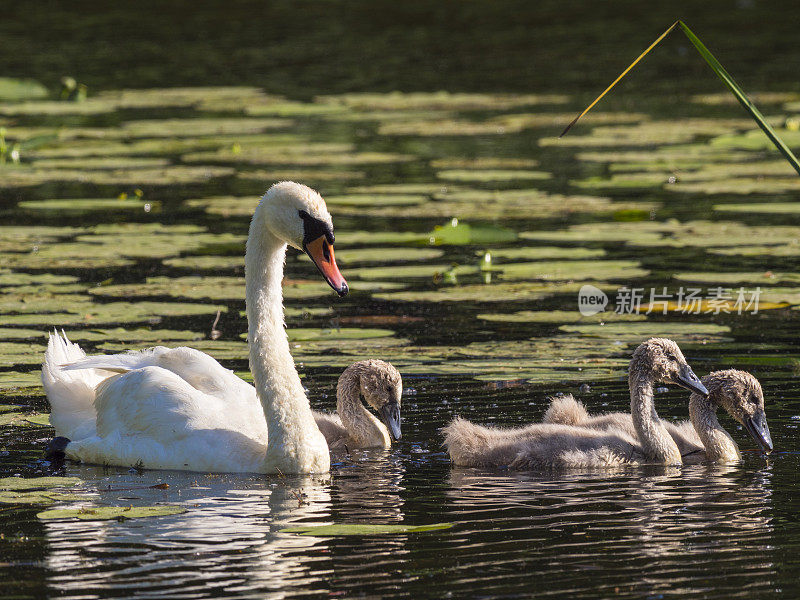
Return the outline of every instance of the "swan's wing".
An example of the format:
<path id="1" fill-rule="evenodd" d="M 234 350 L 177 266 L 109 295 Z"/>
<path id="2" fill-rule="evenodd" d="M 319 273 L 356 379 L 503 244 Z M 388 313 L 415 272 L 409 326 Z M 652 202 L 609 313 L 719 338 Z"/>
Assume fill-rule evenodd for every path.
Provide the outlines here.
<path id="1" fill-rule="evenodd" d="M 318 427 L 325 438 L 329 446 L 341 440 L 345 440 L 349 435 L 337 413 L 326 413 L 318 411 L 312 411 L 313 416 Z"/>
<path id="2" fill-rule="evenodd" d="M 159 346 L 139 351 L 134 351 L 122 354 L 92 356 L 73 361 L 63 368 L 67 370 L 100 369 L 109 373 L 124 373 L 151 366 L 155 366 L 171 371 L 197 390 L 216 397 L 257 402 L 254 388 L 239 378 L 230 370 L 225 368 L 216 360 L 208 354 L 189 347 L 168 348 Z"/>
<path id="3" fill-rule="evenodd" d="M 682 455 L 687 457 L 696 454 L 702 454 L 702 458 L 705 459 L 705 448 L 700 438 L 691 422 L 687 420 L 676 423 L 662 420 L 662 422 L 673 439 L 676 443 Z"/>

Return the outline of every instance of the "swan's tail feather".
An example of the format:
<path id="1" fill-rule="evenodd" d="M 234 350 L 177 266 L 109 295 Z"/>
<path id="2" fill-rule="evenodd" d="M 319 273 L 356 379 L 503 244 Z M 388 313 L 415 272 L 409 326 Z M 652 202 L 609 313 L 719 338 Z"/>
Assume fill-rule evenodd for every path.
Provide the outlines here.
<path id="1" fill-rule="evenodd" d="M 549 406 L 543 418 L 543 423 L 552 423 L 578 426 L 587 422 L 590 417 L 582 402 L 575 400 L 571 394 L 552 398 Z"/>
<path id="2" fill-rule="evenodd" d="M 42 382 L 51 407 L 50 421 L 56 430 L 56 435 L 73 439 L 80 439 L 86 431 L 94 431 L 96 417 L 94 405 L 95 394 L 94 387 L 107 376 L 92 370 L 68 373 L 61 366 L 85 358 L 85 354 L 79 346 L 69 341 L 64 332 L 55 332 L 50 334 L 44 362 L 42 366 Z"/>
<path id="3" fill-rule="evenodd" d="M 451 423 L 442 429 L 445 440 L 444 445 L 447 449 L 453 462 L 460 466 L 480 466 L 485 460 L 489 445 L 488 432 L 486 428 L 474 424 L 460 417 L 456 417 Z"/>

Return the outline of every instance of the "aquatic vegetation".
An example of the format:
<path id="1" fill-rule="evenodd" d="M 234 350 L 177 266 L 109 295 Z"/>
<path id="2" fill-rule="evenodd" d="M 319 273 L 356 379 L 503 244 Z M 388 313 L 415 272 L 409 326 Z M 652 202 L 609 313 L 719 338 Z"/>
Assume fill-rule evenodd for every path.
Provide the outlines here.
<path id="1" fill-rule="evenodd" d="M 33 100 L 43 98 L 48 95 L 47 89 L 40 83 L 31 79 L 17 79 L 5 77 L 0 77 L 0 101 L 6 101 L 17 102 L 27 100 Z"/>
<path id="2" fill-rule="evenodd" d="M 143 518 L 175 515 L 185 513 L 186 509 L 178 506 L 164 505 L 156 506 L 133 506 L 121 507 L 106 506 L 65 509 L 52 509 L 41 512 L 36 515 L 40 520 L 82 520 L 91 521 L 136 519 Z"/>
<path id="3" fill-rule="evenodd" d="M 776 133 L 761 113 L 750 100 L 744 92 L 722 66 L 716 58 L 706 47 L 688 26 L 683 21 L 679 20 L 674 23 L 663 33 L 643 52 L 585 109 L 567 125 L 560 137 L 564 136 L 580 118 L 584 115 L 618 83 L 626 74 L 676 27 L 682 30 L 692 44 L 698 51 L 713 71 L 718 76 L 756 123 L 771 142 L 786 159 L 795 170 L 800 174 L 800 163 L 787 145 Z"/>

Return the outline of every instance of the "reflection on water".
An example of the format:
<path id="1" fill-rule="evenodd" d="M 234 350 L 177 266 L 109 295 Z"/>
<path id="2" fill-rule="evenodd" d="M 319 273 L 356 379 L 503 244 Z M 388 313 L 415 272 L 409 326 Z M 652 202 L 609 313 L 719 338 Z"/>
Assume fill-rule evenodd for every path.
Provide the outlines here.
<path id="1" fill-rule="evenodd" d="M 256 478 L 210 478 L 200 474 L 147 472 L 142 476 L 122 476 L 113 479 L 112 488 L 138 487 L 169 481 L 170 489 L 165 491 L 148 489 L 101 493 L 98 502 L 149 504 L 156 502 L 177 502 L 187 507 L 187 513 L 170 517 L 129 522 L 48 522 L 45 526 L 49 549 L 46 563 L 49 570 L 48 584 L 66 597 L 109 596 L 161 597 L 169 592 L 170 597 L 208 595 L 224 590 L 233 593 L 261 590 L 284 590 L 288 584 L 303 585 L 314 580 L 327 553 L 325 541 L 319 538 L 281 533 L 281 529 L 306 521 L 325 522 L 331 518 L 331 500 L 328 482 L 309 477 L 298 477 L 278 483 Z M 89 468 L 83 468 L 80 475 L 91 482 Z"/>
<path id="2" fill-rule="evenodd" d="M 657 594 L 678 593 L 702 596 L 712 590 L 718 597 L 744 597 L 750 594 L 754 586 L 763 591 L 771 587 L 775 569 L 772 559 L 771 491 L 769 473 L 763 472 L 743 476 L 738 467 L 688 467 L 681 469 L 638 469 L 626 475 L 580 475 L 540 478 L 529 475 L 500 475 L 454 470 L 448 481 L 452 487 L 448 494 L 461 519 L 470 525 L 466 535 L 477 540 L 493 531 L 503 531 L 489 557 L 483 548 L 474 547 L 474 556 L 490 561 L 493 569 L 506 572 L 502 580 L 533 579 L 573 597 L 595 597 L 606 594 L 622 597 L 661 597 Z"/>
<path id="3" fill-rule="evenodd" d="M 502 473 L 450 468 L 444 461 L 434 462 L 427 472 L 406 472 L 409 456 L 381 451 L 356 453 L 337 464 L 331 478 L 297 477 L 283 479 L 167 472 L 105 474 L 99 468 L 75 467 L 68 469 L 100 489 L 98 503 L 130 504 L 179 503 L 187 508 L 186 514 L 124 522 L 52 522 L 44 524 L 47 583 L 52 593 L 67 598 L 156 597 L 285 597 L 310 594 L 353 596 L 367 590 L 382 597 L 432 597 L 472 595 L 479 580 L 482 594 L 515 596 L 534 589 L 544 596 L 587 598 L 606 596 L 626 598 L 681 596 L 732 598 L 766 594 L 775 589 L 777 573 L 773 518 L 772 468 L 748 472 L 739 467 L 636 468 L 613 474 L 566 474 Z M 327 538 L 280 532 L 288 526 L 339 522 L 422 523 L 448 520 L 455 528 L 426 534 Z M 168 481 L 167 491 L 145 487 Z"/>

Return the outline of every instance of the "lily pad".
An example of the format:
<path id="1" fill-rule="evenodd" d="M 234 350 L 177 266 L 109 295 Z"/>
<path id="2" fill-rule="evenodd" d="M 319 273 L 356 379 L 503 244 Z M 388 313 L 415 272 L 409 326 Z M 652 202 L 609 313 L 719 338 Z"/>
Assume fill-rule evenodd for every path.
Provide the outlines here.
<path id="1" fill-rule="evenodd" d="M 430 163 L 433 168 L 438 169 L 519 169 L 531 168 L 539 166 L 539 161 L 531 159 L 527 159 L 511 157 L 492 157 L 460 158 L 448 158 L 432 160 Z"/>
<path id="2" fill-rule="evenodd" d="M 48 93 L 47 89 L 40 83 L 31 79 L 17 79 L 4 77 L 0 77 L 0 101 L 10 101 L 17 102 L 27 100 L 33 100 L 47 97 Z"/>
<path id="3" fill-rule="evenodd" d="M 70 102 L 51 100 L 33 100 L 16 103 L 0 104 L 0 114 L 10 116 L 40 115 L 44 116 L 95 115 L 113 112 L 116 108 L 113 103 L 95 98 L 91 98 L 81 102 Z"/>
<path id="4" fill-rule="evenodd" d="M 440 523 L 418 526 L 395 524 L 340 523 L 336 524 L 295 527 L 279 530 L 283 533 L 294 533 L 309 536 L 359 536 L 392 535 L 415 533 L 421 533 L 449 529 L 453 527 L 453 523 Z"/>
<path id="5" fill-rule="evenodd" d="M 27 415 L 25 418 L 26 421 L 34 425 L 45 426 L 50 426 L 50 413 L 43 413 L 41 414 L 31 415 Z"/>
<path id="6" fill-rule="evenodd" d="M 240 255 L 229 256 L 201 255 L 199 256 L 186 256 L 178 258 L 172 258 L 164 260 L 164 264 L 172 267 L 195 270 L 210 270 L 217 271 L 221 270 L 244 269 L 244 257 Z M 339 261 L 339 252 L 336 257 Z"/>
<path id="7" fill-rule="evenodd" d="M 478 319 L 494 322 L 507 323 L 550 323 L 554 324 L 575 323 L 601 323 L 623 321 L 646 321 L 646 315 L 635 313 L 618 313 L 611 311 L 605 311 L 589 316 L 584 316 L 578 311 L 548 310 L 550 311 L 521 311 L 513 313 L 485 313 L 476 315 Z"/>
<path id="8" fill-rule="evenodd" d="M 437 290 L 392 292 L 373 294 L 374 298 L 390 301 L 419 302 L 499 302 L 539 300 L 560 293 L 576 293 L 582 287 L 580 283 L 517 282 L 516 282 L 505 283 L 466 285 L 443 287 Z"/>
<path id="9" fill-rule="evenodd" d="M 35 492 L 0 491 L 0 504 L 41 504 L 46 505 L 53 504 L 57 502 L 71 502 L 83 499 L 85 498 L 79 495 L 54 492 L 43 491 Z"/>
<path id="10" fill-rule="evenodd" d="M 452 187 L 447 184 L 439 182 L 434 182 L 430 183 L 402 183 L 386 184 L 364 185 L 347 188 L 348 194 L 388 194 L 411 195 L 429 195 L 441 192 L 445 192 Z"/>
<path id="11" fill-rule="evenodd" d="M 117 156 L 104 157 L 78 157 L 56 158 L 42 158 L 34 161 L 33 166 L 39 169 L 84 169 L 88 170 L 105 169 L 129 169 L 166 167 L 169 163 L 168 159 L 161 158 Z"/>
<path id="12" fill-rule="evenodd" d="M 749 214 L 771 214 L 794 215 L 800 214 L 800 202 L 770 202 L 756 203 L 750 202 L 744 203 L 718 204 L 713 207 L 715 211 Z"/>
<path id="13" fill-rule="evenodd" d="M 233 196 L 226 196 L 222 197 L 211 197 L 199 199 L 191 199 L 186 201 L 185 205 L 190 208 L 203 209 L 206 213 L 220 215 L 225 217 L 236 216 L 251 216 L 259 202 L 259 198 L 254 196 L 239 197 Z"/>
<path id="14" fill-rule="evenodd" d="M 129 329 L 119 327 L 108 329 L 79 329 L 66 332 L 71 341 L 101 341 L 112 340 L 124 342 L 146 342 L 151 344 L 161 342 L 181 342 L 199 340 L 206 338 L 204 334 L 196 331 L 182 330 L 149 329 L 145 328 Z"/>
<path id="15" fill-rule="evenodd" d="M 218 310 L 227 311 L 226 307 L 212 304 L 169 302 L 140 302 L 135 303 L 123 302 L 113 302 L 87 305 L 84 310 L 74 313 L 63 312 L 55 313 L 40 313 L 5 315 L 3 319 L 5 325 L 39 325 L 47 328 L 81 324 L 86 325 L 109 325 L 141 323 L 157 323 L 166 317 L 204 315 L 214 315 Z M 2 379 L 0 375 L 0 387 L 2 387 Z"/>
<path id="16" fill-rule="evenodd" d="M 355 93 L 332 96 L 319 96 L 316 101 L 326 104 L 341 105 L 360 110 L 382 109 L 399 110 L 416 109 L 437 110 L 441 109 L 452 110 L 505 110 L 522 106 L 536 106 L 544 104 L 561 104 L 566 102 L 567 97 L 563 95 L 547 94 L 531 94 L 525 95 L 505 94 L 452 93 L 445 91 L 436 92 L 415 92 L 411 93 L 395 92 L 386 94 L 368 93 Z"/>
<path id="17" fill-rule="evenodd" d="M 723 180 L 718 180 L 691 182 L 684 182 L 679 179 L 674 185 L 667 186 L 665 189 L 676 192 L 710 194 L 742 195 L 753 194 L 777 194 L 800 191 L 800 182 L 796 175 L 792 177 L 781 178 L 775 177 L 770 178 L 750 177 L 733 177 Z"/>
<path id="18" fill-rule="evenodd" d="M 712 254 L 731 256 L 766 256 L 771 257 L 794 256 L 800 256 L 800 243 L 790 243 L 778 245 L 750 245 L 716 248 L 707 248 L 706 251 Z"/>
<path id="19" fill-rule="evenodd" d="M 752 121 L 745 119 L 683 118 L 679 127 L 675 127 L 675 121 L 647 121 L 633 125 L 604 126 L 594 128 L 588 135 L 568 136 L 562 138 L 550 137 L 539 139 L 539 146 L 571 146 L 584 148 L 593 147 L 623 147 L 674 144 L 689 142 L 700 136 L 718 136 L 727 134 L 732 130 L 739 129 L 744 130 L 752 127 Z"/>
<path id="20" fill-rule="evenodd" d="M 41 375 L 40 371 L 23 372 L 11 371 L 0 372 L 0 390 L 7 391 L 13 391 L 16 393 L 22 390 L 28 390 L 33 389 L 41 391 Z"/>
<path id="21" fill-rule="evenodd" d="M 641 268 L 640 262 L 627 260 L 585 260 L 583 261 L 547 261 L 499 264 L 494 267 L 502 273 L 503 280 L 530 280 L 535 279 L 560 281 L 573 280 L 598 280 L 603 281 L 621 279 L 630 280 L 646 276 L 650 271 Z"/>
<path id="22" fill-rule="evenodd" d="M 290 328 L 287 332 L 290 341 L 315 341 L 327 339 L 348 340 L 376 338 L 394 336 L 394 331 L 386 329 L 354 328 L 346 328 L 315 329 L 317 328 Z"/>
<path id="23" fill-rule="evenodd" d="M 800 274 L 794 273 L 784 273 L 768 271 L 754 272 L 718 272 L 686 272 L 674 274 L 674 278 L 679 280 L 686 281 L 700 282 L 717 285 L 722 284 L 745 284 L 758 285 L 788 283 L 796 283 L 800 282 Z"/>
<path id="24" fill-rule="evenodd" d="M 324 169 L 320 168 L 316 169 L 311 168 L 290 170 L 281 168 L 281 169 L 272 170 L 258 169 L 250 171 L 239 171 L 236 178 L 246 181 L 267 182 L 285 180 L 317 182 L 340 181 L 348 181 L 361 179 L 365 177 L 365 173 L 362 171 L 339 169 Z"/>
<path id="25" fill-rule="evenodd" d="M 519 246 L 521 247 L 503 248 L 499 248 L 477 252 L 477 256 L 485 256 L 485 254 L 489 254 L 492 260 L 499 259 L 524 260 L 572 259 L 580 259 L 601 257 L 606 254 L 605 250 L 597 248 L 593 248 L 541 246 Z"/>
<path id="26" fill-rule="evenodd" d="M 317 149 L 312 143 L 308 147 L 268 148 L 240 144 L 230 148 L 222 148 L 218 150 L 186 154 L 181 157 L 185 163 L 210 163 L 258 165 L 293 166 L 302 167 L 362 165 L 395 163 L 413 160 L 412 156 L 392 153 L 372 152 L 348 152 L 348 145 L 322 145 Z"/>
<path id="27" fill-rule="evenodd" d="M 157 168 L 91 170 L 66 169 L 42 169 L 25 165 L 7 165 L 0 165 L 0 187 L 9 187 L 36 186 L 47 183 L 58 182 L 70 182 L 100 185 L 150 185 L 154 186 L 196 183 L 203 183 L 216 178 L 232 175 L 234 170 L 226 167 L 196 166 L 175 165 Z"/>
<path id="28" fill-rule="evenodd" d="M 477 182 L 510 181 L 533 180 L 541 180 L 548 179 L 552 177 L 551 173 L 540 171 L 499 169 L 491 170 L 485 170 L 472 169 L 468 170 L 445 170 L 437 173 L 437 178 L 452 181 Z"/>
<path id="29" fill-rule="evenodd" d="M 67 284 L 77 282 L 79 278 L 68 275 L 58 275 L 50 273 L 33 274 L 29 273 L 5 272 L 7 273 L 0 273 L 0 286 L 17 286 L 40 285 L 50 285 Z"/>
<path id="30" fill-rule="evenodd" d="M 29 427 L 50 426 L 49 414 L 44 414 L 16 413 L 8 412 L 0 414 L 0 425 L 7 425 L 19 427 Z M 41 363 L 41 354 L 40 356 L 40 361 Z"/>
<path id="31" fill-rule="evenodd" d="M 101 91 L 96 98 L 112 103 L 118 108 L 151 108 L 178 107 L 204 107 L 206 103 L 215 102 L 227 107 L 234 103 L 256 102 L 267 97 L 260 88 L 244 86 L 211 86 L 207 87 L 181 87 L 113 90 Z"/>
<path id="32" fill-rule="evenodd" d="M 164 505 L 157 506 L 127 507 L 92 507 L 69 509 L 57 509 L 44 511 L 37 514 L 38 518 L 44 520 L 70 520 L 74 519 L 83 520 L 120 520 L 174 515 L 185 513 L 186 509 L 178 506 Z"/>
<path id="33" fill-rule="evenodd" d="M 517 237 L 516 233 L 508 229 L 499 226 L 479 225 L 471 225 L 467 223 L 462 223 L 453 218 L 449 224 L 435 227 L 429 235 L 429 242 L 433 245 L 470 245 L 500 243 L 514 241 Z"/>
<path id="34" fill-rule="evenodd" d="M 570 324 L 561 326 L 558 330 L 568 333 L 591 337 L 596 337 L 633 342 L 640 341 L 650 337 L 666 337 L 679 343 L 690 342 L 725 341 L 724 334 L 730 334 L 730 327 L 711 323 L 683 322 L 612 322 L 605 324 Z"/>
<path id="35" fill-rule="evenodd" d="M 149 138 L 168 137 L 193 137 L 259 133 L 272 129 L 289 127 L 293 122 L 289 120 L 272 118 L 231 117 L 227 118 L 197 118 L 129 121 L 120 126 L 132 137 L 145 137 Z"/>
<path id="36" fill-rule="evenodd" d="M 66 213 L 75 212 L 79 213 L 97 211 L 140 211 L 144 210 L 148 212 L 153 208 L 161 207 L 159 202 L 147 202 L 143 200 L 133 198 L 127 199 L 110 198 L 102 199 L 88 199 L 74 198 L 72 199 L 56 199 L 20 202 L 17 207 L 31 211 L 48 211 Z"/>
<path id="37" fill-rule="evenodd" d="M 0 490 L 20 491 L 45 489 L 65 487 L 73 487 L 83 482 L 79 477 L 61 477 L 53 476 L 51 477 L 36 477 L 32 478 L 12 477 L 0 478 Z"/>
<path id="38" fill-rule="evenodd" d="M 390 206 L 412 206 L 424 204 L 429 199 L 423 195 L 397 194 L 349 194 L 338 196 L 329 196 L 326 200 L 326 204 L 332 207 L 344 206 L 359 207 Z"/>

